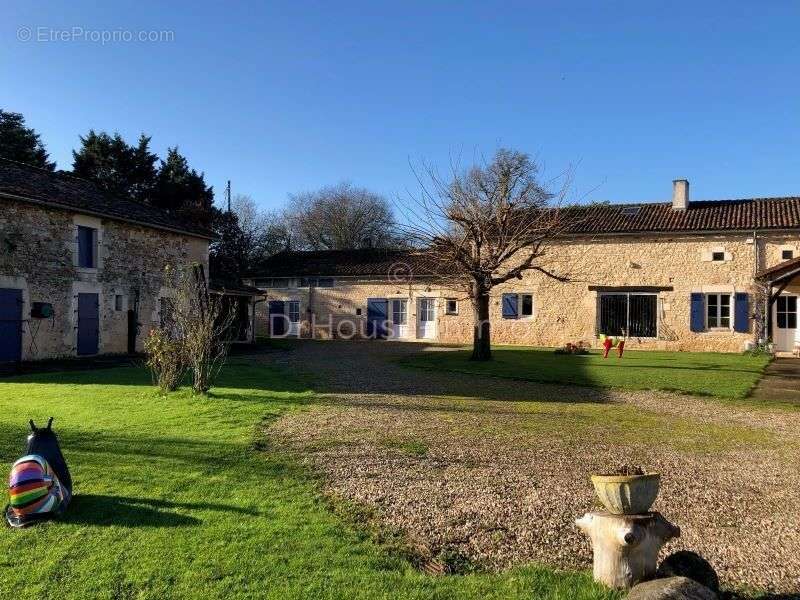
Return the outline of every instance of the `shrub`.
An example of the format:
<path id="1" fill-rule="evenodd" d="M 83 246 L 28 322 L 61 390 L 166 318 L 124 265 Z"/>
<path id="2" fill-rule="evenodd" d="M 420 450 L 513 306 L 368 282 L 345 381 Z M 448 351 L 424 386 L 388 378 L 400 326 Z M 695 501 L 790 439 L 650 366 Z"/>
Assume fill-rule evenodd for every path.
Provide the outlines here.
<path id="1" fill-rule="evenodd" d="M 147 359 L 146 364 L 151 372 L 154 383 L 163 394 L 177 389 L 186 371 L 186 361 L 184 345 L 179 341 L 175 339 L 165 330 L 161 328 L 153 328 L 149 333 L 144 343 Z"/>
<path id="2" fill-rule="evenodd" d="M 580 341 L 576 343 L 568 343 L 564 346 L 556 349 L 555 354 L 583 355 L 589 354 L 589 350 L 583 341 Z"/>

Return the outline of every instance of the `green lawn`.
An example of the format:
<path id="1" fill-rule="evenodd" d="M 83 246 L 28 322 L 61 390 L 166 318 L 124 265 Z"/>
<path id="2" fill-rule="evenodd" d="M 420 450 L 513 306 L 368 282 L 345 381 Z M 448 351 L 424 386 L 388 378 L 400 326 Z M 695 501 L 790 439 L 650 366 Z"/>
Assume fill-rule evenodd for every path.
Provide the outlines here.
<path id="1" fill-rule="evenodd" d="M 0 450 L 5 471 L 23 451 L 29 417 L 42 422 L 52 414 L 75 484 L 75 498 L 63 519 L 22 530 L 1 529 L 0 541 L 0 597 L 5 598 L 350 598 L 554 598 L 564 599 L 615 598 L 592 583 L 587 573 L 559 573 L 531 566 L 498 575 L 430 577 L 417 572 L 405 559 L 377 544 L 368 533 L 333 513 L 319 494 L 317 479 L 273 447 L 265 436 L 264 425 L 285 411 L 299 409 L 313 401 L 313 394 L 281 372 L 240 362 L 226 369 L 221 386 L 211 397 L 193 397 L 184 390 L 161 399 L 154 391 L 144 370 L 128 368 L 28 376 L 0 381 Z"/>
<path id="2" fill-rule="evenodd" d="M 493 360 L 488 362 L 473 362 L 469 360 L 470 352 L 466 350 L 449 352 L 427 352 L 405 359 L 401 362 L 408 366 L 436 370 L 459 372 L 522 380 L 573 384 L 598 387 L 664 390 L 727 398 L 744 398 L 759 379 L 769 361 L 767 356 L 754 356 L 738 354 L 641 351 L 626 351 L 621 360 L 614 354 L 605 359 L 598 350 L 586 355 L 558 355 L 548 348 L 516 347 L 501 346 L 493 348 Z"/>

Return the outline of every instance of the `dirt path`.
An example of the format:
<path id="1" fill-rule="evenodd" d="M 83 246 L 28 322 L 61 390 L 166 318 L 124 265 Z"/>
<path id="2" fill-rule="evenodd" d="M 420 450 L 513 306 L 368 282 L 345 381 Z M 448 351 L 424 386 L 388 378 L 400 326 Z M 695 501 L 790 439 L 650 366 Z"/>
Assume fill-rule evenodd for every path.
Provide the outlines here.
<path id="1" fill-rule="evenodd" d="M 798 450 L 800 418 L 796 412 L 736 409 L 717 401 L 653 392 L 625 392 L 531 383 L 401 368 L 394 360 L 424 348 L 406 343 L 299 343 L 292 352 L 258 357 L 311 373 L 316 377 L 317 407 L 283 417 L 270 428 L 271 435 L 325 473 L 328 492 L 374 507 L 384 526 L 402 531 L 422 552 L 434 556 L 456 552 L 492 570 L 536 560 L 568 569 L 590 566 L 590 548 L 572 523 L 595 503 L 587 475 L 620 463 L 642 464 L 663 474 L 662 491 L 655 507 L 683 529 L 683 537 L 667 549 L 692 549 L 708 557 L 728 585 L 747 585 L 784 593 L 800 591 L 800 461 Z"/>
<path id="2" fill-rule="evenodd" d="M 757 400 L 780 400 L 800 405 L 800 360 L 793 358 L 777 358 L 768 366 L 762 379 L 753 392 L 752 397 Z"/>

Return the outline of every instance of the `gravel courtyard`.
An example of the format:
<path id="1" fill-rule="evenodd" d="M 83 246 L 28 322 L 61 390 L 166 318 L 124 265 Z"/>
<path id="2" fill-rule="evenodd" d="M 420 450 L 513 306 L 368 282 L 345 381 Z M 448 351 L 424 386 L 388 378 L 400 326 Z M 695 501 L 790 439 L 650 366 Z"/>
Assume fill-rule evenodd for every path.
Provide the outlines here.
<path id="1" fill-rule="evenodd" d="M 423 350 L 421 345 L 374 342 L 298 342 L 292 351 L 258 356 L 255 360 L 274 361 L 313 375 L 318 399 L 309 410 L 292 412 L 269 427 L 273 442 L 292 451 L 325 475 L 326 492 L 373 508 L 382 527 L 400 531 L 424 556 L 457 551 L 484 568 L 500 570 L 531 560 L 565 568 L 589 568 L 591 559 L 589 544 L 573 525 L 574 519 L 596 506 L 588 475 L 624 464 L 637 464 L 662 473 L 662 490 L 654 508 L 683 529 L 681 538 L 669 544 L 666 550 L 691 549 L 711 560 L 725 585 L 785 593 L 800 592 L 800 411 L 752 409 L 743 404 L 656 392 L 628 392 L 530 383 L 404 368 L 394 362 L 406 354 Z"/>

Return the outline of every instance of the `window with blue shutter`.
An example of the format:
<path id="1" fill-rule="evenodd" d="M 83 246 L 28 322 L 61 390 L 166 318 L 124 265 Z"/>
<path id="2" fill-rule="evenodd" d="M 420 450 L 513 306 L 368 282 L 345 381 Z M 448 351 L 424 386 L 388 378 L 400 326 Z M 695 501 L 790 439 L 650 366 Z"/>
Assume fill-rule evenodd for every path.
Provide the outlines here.
<path id="1" fill-rule="evenodd" d="M 702 332 L 705 328 L 705 316 L 704 295 L 701 293 L 692 293 L 690 297 L 690 329 L 694 332 Z"/>
<path id="2" fill-rule="evenodd" d="M 745 333 L 749 331 L 749 297 L 747 293 L 735 293 L 734 318 L 734 331 L 742 333 Z"/>
<path id="3" fill-rule="evenodd" d="M 517 294 L 502 294 L 502 315 L 504 319 L 516 319 L 518 316 L 518 298 Z"/>
<path id="4" fill-rule="evenodd" d="M 78 226 L 77 236 L 78 238 L 78 266 L 82 268 L 96 268 L 95 234 L 96 230 L 93 228 L 82 226 Z"/>

